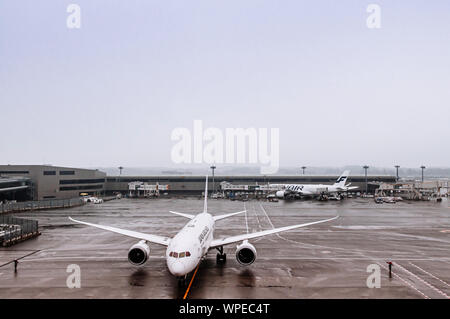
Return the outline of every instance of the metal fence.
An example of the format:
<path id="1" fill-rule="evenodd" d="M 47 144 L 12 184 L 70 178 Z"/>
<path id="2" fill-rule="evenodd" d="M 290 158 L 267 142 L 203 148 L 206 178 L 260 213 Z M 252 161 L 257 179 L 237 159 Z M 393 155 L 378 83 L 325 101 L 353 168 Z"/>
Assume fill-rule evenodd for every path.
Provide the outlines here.
<path id="1" fill-rule="evenodd" d="M 38 228 L 38 221 L 20 218 L 16 218 L 8 215 L 0 216 L 0 246 L 8 246 L 20 241 L 39 235 Z"/>
<path id="2" fill-rule="evenodd" d="M 12 203 L 11 202 L 5 203 L 0 203 L 0 213 L 17 212 L 37 210 L 48 209 L 61 208 L 65 208 L 83 205 L 84 204 L 83 199 L 79 198 L 75 198 L 71 199 L 54 199 L 48 200 L 32 201 Z"/>

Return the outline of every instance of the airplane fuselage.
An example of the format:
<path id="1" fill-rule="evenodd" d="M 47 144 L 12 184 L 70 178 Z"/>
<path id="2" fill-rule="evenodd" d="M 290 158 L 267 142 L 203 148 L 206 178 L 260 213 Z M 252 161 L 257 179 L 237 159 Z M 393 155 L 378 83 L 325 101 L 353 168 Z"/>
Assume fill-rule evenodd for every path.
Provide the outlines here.
<path id="1" fill-rule="evenodd" d="M 197 215 L 186 224 L 173 238 L 167 248 L 166 253 L 166 260 L 167 266 L 171 274 L 178 277 L 184 276 L 194 270 L 203 257 L 207 254 L 213 239 L 213 235 L 215 228 L 215 221 L 211 214 L 207 213 L 202 213 Z"/>
<path id="2" fill-rule="evenodd" d="M 272 186 L 280 188 L 276 193 L 276 197 L 282 198 L 289 197 L 293 195 L 308 196 L 314 196 L 333 193 L 345 192 L 352 189 L 356 189 L 358 187 L 349 187 L 350 184 L 346 185 L 346 182 L 349 175 L 349 171 L 347 170 L 338 178 L 334 184 L 272 184 Z"/>
<path id="3" fill-rule="evenodd" d="M 284 185 L 284 189 L 276 192 L 276 196 L 280 198 L 284 198 L 285 196 L 289 196 L 292 194 L 297 194 L 301 196 L 316 196 L 324 194 L 336 193 L 343 192 L 347 191 L 349 188 L 345 186 L 341 185 L 310 184 L 288 184 Z"/>
<path id="4" fill-rule="evenodd" d="M 286 189 L 291 191 L 298 192 L 305 194 L 312 194 L 316 195 L 324 193 L 329 193 L 343 191 L 345 190 L 345 187 L 335 186 L 336 185 L 315 184 L 289 184 L 291 185 L 287 185 Z"/>

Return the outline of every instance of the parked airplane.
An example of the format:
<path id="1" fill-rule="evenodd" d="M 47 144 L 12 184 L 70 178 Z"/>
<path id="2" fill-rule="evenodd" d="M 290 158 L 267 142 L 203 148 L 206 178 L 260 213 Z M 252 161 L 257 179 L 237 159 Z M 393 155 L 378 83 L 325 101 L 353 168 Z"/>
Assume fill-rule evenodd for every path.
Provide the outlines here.
<path id="1" fill-rule="evenodd" d="M 171 213 L 179 215 L 191 220 L 172 238 L 165 237 L 112 227 L 94 224 L 76 220 L 69 217 L 71 221 L 109 231 L 141 240 L 130 248 L 128 254 L 128 259 L 130 263 L 137 266 L 142 265 L 149 259 L 150 249 L 147 243 L 152 243 L 167 246 L 166 255 L 166 260 L 167 266 L 171 274 L 178 277 L 182 283 L 188 274 L 195 269 L 201 260 L 205 257 L 209 250 L 216 249 L 220 252 L 217 255 L 217 262 L 222 263 L 226 261 L 226 255 L 223 251 L 223 246 L 243 241 L 237 246 L 236 253 L 236 258 L 239 263 L 243 265 L 251 265 L 255 260 L 257 255 L 255 247 L 247 241 L 251 239 L 294 229 L 335 220 L 338 216 L 328 219 L 312 222 L 239 235 L 218 239 L 213 239 L 213 234 L 216 227 L 216 222 L 223 219 L 246 212 L 245 210 L 238 212 L 214 216 L 207 212 L 207 189 L 208 177 L 206 177 L 205 195 L 203 212 L 199 214 L 194 215 L 170 211 Z"/>
<path id="2" fill-rule="evenodd" d="M 350 171 L 344 171 L 343 173 L 336 181 L 333 185 L 315 184 L 289 184 L 283 185 L 283 190 L 276 191 L 276 196 L 279 198 L 291 198 L 305 196 L 321 196 L 326 194 L 346 192 L 347 191 L 358 188 L 357 186 L 350 186 L 350 184 L 345 185 Z"/>

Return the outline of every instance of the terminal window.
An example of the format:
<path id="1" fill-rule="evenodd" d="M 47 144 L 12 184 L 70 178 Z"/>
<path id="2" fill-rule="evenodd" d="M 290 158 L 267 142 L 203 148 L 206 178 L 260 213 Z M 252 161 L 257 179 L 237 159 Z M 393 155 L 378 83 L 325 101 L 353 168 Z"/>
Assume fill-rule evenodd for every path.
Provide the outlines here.
<path id="1" fill-rule="evenodd" d="M 71 170 L 73 171 L 61 171 L 59 172 L 61 176 L 62 175 L 75 175 L 75 171 Z"/>
<path id="2" fill-rule="evenodd" d="M 56 171 L 45 171 L 44 170 L 43 175 L 56 175 Z"/>
<path id="3" fill-rule="evenodd" d="M 29 174 L 29 171 L 0 171 L 0 174 Z"/>
<path id="4" fill-rule="evenodd" d="M 84 185 L 80 186 L 69 186 L 59 187 L 59 190 L 62 191 L 82 190 L 93 190 L 102 189 L 103 187 L 103 185 Z"/>
<path id="5" fill-rule="evenodd" d="M 86 184 L 99 183 L 103 183 L 106 181 L 103 179 L 72 179 L 68 180 L 60 180 L 59 184 Z"/>

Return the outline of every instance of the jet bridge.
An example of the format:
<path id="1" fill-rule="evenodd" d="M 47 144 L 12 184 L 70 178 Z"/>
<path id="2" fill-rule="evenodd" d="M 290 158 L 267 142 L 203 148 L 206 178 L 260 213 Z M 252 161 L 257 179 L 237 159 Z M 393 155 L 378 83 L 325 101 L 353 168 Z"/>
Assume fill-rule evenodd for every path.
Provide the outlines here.
<path id="1" fill-rule="evenodd" d="M 129 197 L 159 197 L 161 191 L 169 191 L 169 185 L 151 184 L 144 182 L 138 181 L 134 181 L 136 182 L 132 182 L 128 183 Z"/>

